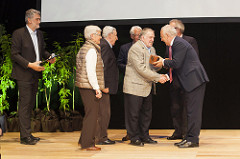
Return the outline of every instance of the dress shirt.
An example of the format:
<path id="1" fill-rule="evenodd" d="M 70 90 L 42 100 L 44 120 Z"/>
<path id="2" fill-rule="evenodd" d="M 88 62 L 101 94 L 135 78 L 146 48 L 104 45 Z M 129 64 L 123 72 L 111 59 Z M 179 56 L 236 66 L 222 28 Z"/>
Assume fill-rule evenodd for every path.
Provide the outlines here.
<path id="1" fill-rule="evenodd" d="M 90 84 L 93 88 L 95 90 L 99 90 L 100 88 L 98 84 L 96 72 L 97 55 L 97 54 L 96 50 L 92 48 L 91 50 L 90 48 L 86 55 L 86 66 L 87 76 Z"/>
<path id="2" fill-rule="evenodd" d="M 29 25 L 26 25 L 27 28 L 31 36 L 31 38 L 33 42 L 36 56 L 36 61 L 40 61 L 39 50 L 38 45 L 37 30 L 33 31 L 27 26 Z"/>

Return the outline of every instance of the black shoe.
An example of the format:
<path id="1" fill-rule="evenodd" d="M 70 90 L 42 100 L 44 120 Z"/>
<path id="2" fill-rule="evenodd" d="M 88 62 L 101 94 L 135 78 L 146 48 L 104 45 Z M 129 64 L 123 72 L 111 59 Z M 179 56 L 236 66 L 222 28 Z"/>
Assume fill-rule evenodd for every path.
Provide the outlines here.
<path id="1" fill-rule="evenodd" d="M 95 145 L 106 145 L 115 144 L 115 141 L 113 141 L 109 139 L 106 140 L 102 142 L 99 142 Z"/>
<path id="2" fill-rule="evenodd" d="M 181 142 L 175 143 L 173 144 L 176 146 L 178 146 L 186 143 L 188 141 L 186 140 L 182 140 Z"/>
<path id="3" fill-rule="evenodd" d="M 178 146 L 180 148 L 188 148 L 199 147 L 199 143 L 187 142 L 185 142 L 185 143 Z"/>
<path id="4" fill-rule="evenodd" d="M 32 135 L 30 136 L 33 140 L 40 141 L 40 138 L 39 137 L 35 137 Z"/>
<path id="5" fill-rule="evenodd" d="M 25 137 L 20 139 L 20 143 L 22 144 L 29 145 L 34 145 L 38 142 L 35 140 L 34 140 L 29 136 L 30 137 Z"/>
<path id="6" fill-rule="evenodd" d="M 126 141 L 130 140 L 130 139 L 129 135 L 127 135 L 121 139 L 123 140 L 121 141 Z"/>
<path id="7" fill-rule="evenodd" d="M 150 138 L 146 139 L 148 140 L 143 140 L 144 143 L 151 144 L 157 144 L 157 141 L 153 140 Z"/>
<path id="8" fill-rule="evenodd" d="M 181 136 L 177 136 L 173 135 L 169 137 L 167 137 L 167 140 L 172 140 L 183 139 L 183 137 Z"/>
<path id="9" fill-rule="evenodd" d="M 142 141 L 138 140 L 134 141 L 131 141 L 130 144 L 136 146 L 144 146 L 144 143 Z"/>

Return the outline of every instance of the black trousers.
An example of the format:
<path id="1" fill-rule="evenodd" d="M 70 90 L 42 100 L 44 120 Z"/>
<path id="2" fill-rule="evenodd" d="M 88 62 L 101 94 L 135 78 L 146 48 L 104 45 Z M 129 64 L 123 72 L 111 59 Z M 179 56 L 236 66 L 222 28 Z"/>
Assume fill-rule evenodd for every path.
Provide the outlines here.
<path id="1" fill-rule="evenodd" d="M 173 79 L 173 81 L 170 85 L 170 89 L 171 104 L 170 108 L 173 125 L 175 130 L 173 134 L 175 136 L 186 136 L 187 132 L 187 106 L 186 104 L 184 91 L 181 86 L 177 77 L 175 75 Z"/>
<path id="2" fill-rule="evenodd" d="M 95 138 L 98 133 L 98 131 L 100 131 L 102 130 L 97 128 L 100 127 L 100 128 L 102 127 L 98 125 L 98 119 L 101 118 L 100 120 L 102 120 L 102 118 L 98 116 L 101 115 L 100 110 L 103 105 L 107 104 L 108 103 L 104 103 L 109 100 L 109 95 L 103 93 L 102 98 L 98 99 L 95 96 L 95 90 L 88 89 L 84 89 L 80 88 L 79 90 L 80 92 L 84 107 L 85 113 L 85 115 L 83 119 L 83 125 L 80 138 L 79 141 L 79 145 L 80 143 L 82 148 L 86 148 L 90 147 L 95 146 Z M 102 134 L 101 131 L 100 134 Z"/>
<path id="3" fill-rule="evenodd" d="M 202 120 L 202 113 L 204 97 L 205 93 L 206 83 L 203 83 L 203 84 L 193 90 L 194 91 L 189 92 L 185 92 L 185 96 L 187 108 L 187 118 L 188 124 L 187 129 L 187 133 L 186 137 L 187 141 L 190 141 L 195 143 L 199 143 L 199 137 L 201 128 Z"/>
<path id="4" fill-rule="evenodd" d="M 32 82 L 17 81 L 17 83 L 19 91 L 19 106 L 18 111 L 20 127 L 20 136 L 21 138 L 25 137 L 29 137 L 31 134 L 31 115 L 32 111 L 35 106 L 36 98 L 36 94 L 38 90 L 38 81 L 37 79 Z"/>
<path id="5" fill-rule="evenodd" d="M 151 93 L 146 97 L 137 96 L 129 94 L 124 94 L 124 98 L 125 116 L 125 123 L 128 135 L 130 136 L 131 140 L 132 141 L 141 140 L 145 140 L 149 138 L 149 127 L 151 122 L 152 116 L 152 93 Z"/>

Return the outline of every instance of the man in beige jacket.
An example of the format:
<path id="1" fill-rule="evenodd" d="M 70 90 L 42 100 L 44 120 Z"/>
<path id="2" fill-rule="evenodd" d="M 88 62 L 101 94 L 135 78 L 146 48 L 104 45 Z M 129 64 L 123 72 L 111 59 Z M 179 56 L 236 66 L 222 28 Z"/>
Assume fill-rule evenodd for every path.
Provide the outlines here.
<path id="1" fill-rule="evenodd" d="M 155 89 L 155 83 L 159 82 L 163 83 L 167 81 L 167 79 L 165 75 L 158 74 L 156 71 L 160 69 L 155 67 L 149 63 L 150 55 L 156 55 L 153 45 L 155 34 L 153 30 L 149 28 L 144 28 L 140 35 L 140 40 L 133 44 L 128 53 L 128 61 L 127 63 L 123 89 L 124 95 L 125 119 L 126 128 L 131 140 L 131 144 L 137 146 L 142 146 L 146 143 L 151 144 L 155 144 L 158 142 L 151 139 L 149 135 L 149 126 L 151 121 L 152 115 L 152 88 Z"/>

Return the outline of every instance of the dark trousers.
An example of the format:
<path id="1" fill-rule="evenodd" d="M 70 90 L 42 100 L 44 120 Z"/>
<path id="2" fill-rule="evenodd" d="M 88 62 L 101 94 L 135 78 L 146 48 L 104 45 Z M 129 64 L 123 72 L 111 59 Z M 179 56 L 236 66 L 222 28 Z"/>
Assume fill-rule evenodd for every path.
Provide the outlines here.
<path id="1" fill-rule="evenodd" d="M 186 138 L 188 142 L 189 141 L 196 143 L 199 143 L 199 137 L 201 128 L 202 118 L 202 113 L 204 97 L 205 93 L 206 83 L 203 83 L 203 84 L 192 91 L 191 92 L 187 92 L 185 93 L 185 97 L 187 104 L 187 116 L 188 126 Z"/>
<path id="2" fill-rule="evenodd" d="M 173 134 L 175 136 L 186 136 L 187 132 L 187 104 L 185 100 L 184 91 L 181 86 L 179 82 L 177 77 L 174 76 L 173 81 L 170 86 L 170 90 L 171 104 L 170 108 L 173 124 L 175 130 Z"/>
<path id="3" fill-rule="evenodd" d="M 38 80 L 34 80 L 36 81 L 29 83 L 31 82 L 17 81 L 17 83 L 19 91 L 19 106 L 18 111 L 20 127 L 20 136 L 21 138 L 25 137 L 29 137 L 31 134 L 31 114 L 33 109 L 35 105 L 36 99 L 36 94 L 38 90 Z"/>
<path id="4" fill-rule="evenodd" d="M 110 102 L 110 95 L 105 93 L 101 93 L 103 94 L 102 100 L 100 100 L 100 105 L 99 109 L 98 122 L 96 138 L 97 138 L 98 142 L 102 142 L 107 140 L 108 138 L 107 130 L 109 125 L 111 113 Z"/>
<path id="5" fill-rule="evenodd" d="M 90 147 L 95 146 L 95 137 L 97 133 L 98 122 L 99 114 L 100 114 L 99 111 L 101 107 L 101 106 L 105 104 L 104 101 L 106 101 L 108 97 L 104 92 L 102 98 L 98 99 L 94 96 L 96 95 L 95 90 L 88 89 L 84 89 L 80 88 L 79 90 L 80 92 L 84 107 L 85 113 L 85 115 L 83 119 L 83 125 L 79 142 L 80 143 L 82 148 L 86 148 Z"/>
<path id="6" fill-rule="evenodd" d="M 149 138 L 149 128 L 152 117 L 152 95 L 151 93 L 146 97 L 137 96 L 129 94 L 124 94 L 124 98 L 125 116 L 125 123 L 127 130 L 127 132 L 131 139 L 131 141 L 141 140 L 145 140 Z"/>

